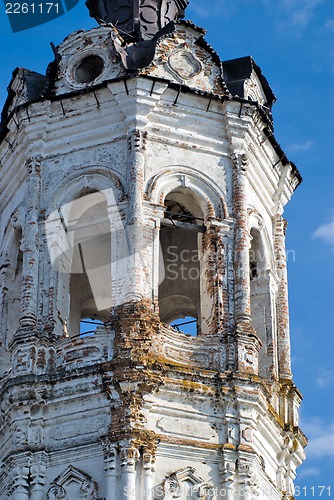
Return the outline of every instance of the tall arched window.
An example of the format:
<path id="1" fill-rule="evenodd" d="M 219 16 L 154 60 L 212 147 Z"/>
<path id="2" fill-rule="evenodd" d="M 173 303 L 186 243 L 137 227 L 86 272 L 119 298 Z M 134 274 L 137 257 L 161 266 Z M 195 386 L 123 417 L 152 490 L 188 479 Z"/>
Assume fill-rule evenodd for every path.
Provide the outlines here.
<path id="1" fill-rule="evenodd" d="M 22 227 L 18 222 L 15 214 L 12 218 L 11 223 L 7 228 L 8 233 L 5 237 L 5 245 L 2 251 L 2 265 L 4 270 L 2 288 L 3 293 L 7 296 L 7 300 L 2 303 L 5 308 L 1 311 L 2 321 L 3 344 L 6 348 L 12 339 L 19 326 L 19 320 L 21 313 L 22 279 L 23 253 L 21 248 L 22 240 Z"/>
<path id="2" fill-rule="evenodd" d="M 203 213 L 197 204 L 195 196 L 190 189 L 180 188 L 168 194 L 165 199 L 165 210 L 160 233 L 161 265 L 160 273 L 162 278 L 159 288 L 159 305 L 160 317 L 163 322 L 168 323 L 180 330 L 195 335 L 202 332 L 202 320 L 201 289 L 203 285 L 202 269 L 203 265 L 202 252 L 202 237 L 205 230 Z"/>
<path id="3" fill-rule="evenodd" d="M 74 202 L 70 210 L 67 230 L 71 236 L 73 251 L 71 258 L 70 291 L 70 306 L 68 326 L 68 332 L 70 336 L 84 335 L 93 332 L 102 324 L 109 319 L 111 303 L 111 241 L 110 226 L 107 209 L 107 200 L 102 192 L 84 192 L 80 198 Z"/>
<path id="4" fill-rule="evenodd" d="M 251 311 L 252 323 L 262 343 L 262 345 L 259 356 L 259 371 L 260 375 L 266 378 L 272 378 L 275 374 L 277 365 L 275 351 L 276 338 L 275 315 L 274 284 L 272 274 L 270 271 L 270 263 L 268 257 L 268 251 L 264 239 L 264 229 L 251 228 L 250 267 Z"/>

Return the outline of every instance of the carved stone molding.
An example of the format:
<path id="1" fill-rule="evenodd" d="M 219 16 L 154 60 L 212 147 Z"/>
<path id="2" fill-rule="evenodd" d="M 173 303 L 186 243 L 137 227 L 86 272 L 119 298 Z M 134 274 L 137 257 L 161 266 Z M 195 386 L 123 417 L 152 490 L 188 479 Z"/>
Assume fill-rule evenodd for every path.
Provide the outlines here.
<path id="1" fill-rule="evenodd" d="M 124 466 L 134 466 L 137 461 L 140 457 L 140 453 L 136 447 L 130 444 L 131 445 L 125 446 L 127 445 L 121 445 L 120 449 L 121 465 Z"/>
<path id="2" fill-rule="evenodd" d="M 83 498 L 89 500 L 97 500 L 97 484 L 90 476 L 80 471 L 73 466 L 69 466 L 65 471 L 56 478 L 50 487 L 47 496 L 48 500 L 56 500 L 60 499 L 71 500 L 74 498 Z"/>
<path id="3" fill-rule="evenodd" d="M 249 166 L 249 161 L 247 155 L 244 153 L 238 154 L 240 153 L 232 153 L 231 157 L 233 162 L 233 165 L 235 169 L 236 170 L 242 174 L 246 174 L 248 166 Z"/>
<path id="4" fill-rule="evenodd" d="M 181 49 L 173 52 L 169 57 L 167 63 L 167 68 L 176 78 L 182 82 L 190 79 L 194 77 L 200 73 L 202 69 L 201 63 L 189 50 Z"/>
<path id="5" fill-rule="evenodd" d="M 42 158 L 41 156 L 35 156 L 37 157 L 32 157 L 26 160 L 26 167 L 28 171 L 29 174 L 36 174 L 39 176 L 41 172 L 41 168 Z"/>
<path id="6" fill-rule="evenodd" d="M 162 485 L 162 496 L 160 496 L 161 500 L 170 500 L 174 499 L 187 500 L 191 498 L 199 500 L 208 500 L 212 498 L 213 487 L 209 484 L 204 482 L 203 479 L 196 475 L 196 469 L 192 467 L 186 467 L 171 474 L 165 479 Z"/>

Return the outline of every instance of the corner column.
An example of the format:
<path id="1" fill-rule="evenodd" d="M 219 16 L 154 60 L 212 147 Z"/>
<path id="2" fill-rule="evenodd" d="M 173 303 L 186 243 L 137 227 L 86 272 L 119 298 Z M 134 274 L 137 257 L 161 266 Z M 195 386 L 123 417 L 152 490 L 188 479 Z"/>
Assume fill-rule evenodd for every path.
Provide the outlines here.
<path id="1" fill-rule="evenodd" d="M 11 475 L 12 479 L 10 491 L 11 491 L 11 496 L 12 500 L 29 500 L 29 485 L 28 481 L 29 475 L 29 467 L 23 466 L 15 466 L 11 471 Z"/>
<path id="2" fill-rule="evenodd" d="M 235 277 L 234 281 L 235 303 L 235 316 L 236 322 L 245 321 L 250 322 L 251 318 L 250 298 L 249 259 L 249 249 L 250 239 L 248 225 L 247 200 L 248 183 L 247 176 L 248 158 L 243 154 L 233 154 L 232 159 L 234 164 L 233 175 L 233 208 L 235 224 L 234 229 L 234 263 Z"/>
<path id="3" fill-rule="evenodd" d="M 136 475 L 137 477 L 136 468 L 136 464 L 140 456 L 138 449 L 134 447 L 130 442 L 129 444 L 121 446 L 121 483 L 120 500 L 136 500 Z"/>
<path id="4" fill-rule="evenodd" d="M 234 312 L 235 318 L 235 335 L 237 363 L 237 370 L 243 372 L 258 374 L 258 360 L 261 343 L 251 323 L 251 305 L 249 253 L 250 240 L 250 236 L 248 224 L 248 181 L 247 176 L 248 160 L 246 154 L 232 154 L 233 166 L 233 195 L 234 235 L 234 286 L 235 308 Z"/>
<path id="5" fill-rule="evenodd" d="M 154 470 L 155 458 L 155 453 L 153 453 L 148 450 L 144 450 L 143 454 L 142 469 L 142 478 L 141 476 L 142 484 L 142 489 L 143 491 L 142 496 L 143 500 L 153 500 L 153 479 L 155 468 Z"/>
<path id="6" fill-rule="evenodd" d="M 117 493 L 117 448 L 115 444 L 107 444 L 105 452 L 106 476 L 106 500 L 114 500 L 115 496 Z"/>
<path id="7" fill-rule="evenodd" d="M 21 310 L 21 315 L 19 321 L 21 329 L 26 327 L 34 329 L 37 323 L 37 304 L 38 282 L 38 264 L 39 250 L 38 246 L 39 232 L 38 224 L 39 220 L 39 207 L 41 183 L 41 158 L 33 158 L 28 160 L 26 164 L 28 171 L 28 187 L 26 195 L 26 214 L 25 227 L 23 233 L 23 276 Z"/>
<path id="8" fill-rule="evenodd" d="M 224 497 L 228 500 L 234 500 L 235 484 L 235 464 L 231 463 L 227 463 L 224 469 L 223 476 L 223 497 Z"/>
<path id="9" fill-rule="evenodd" d="M 46 467 L 43 465 L 32 465 L 30 471 L 32 481 L 31 484 L 31 491 L 30 500 L 43 500 L 44 494 Z"/>
<path id="10" fill-rule="evenodd" d="M 280 214 L 277 214 L 275 218 L 275 226 L 274 245 L 277 273 L 279 279 L 277 297 L 277 316 L 278 336 L 277 340 L 278 348 L 278 368 L 280 380 L 292 380 L 291 365 L 290 342 L 289 319 L 288 294 L 286 257 L 285 244 L 285 233 L 287 224 Z"/>

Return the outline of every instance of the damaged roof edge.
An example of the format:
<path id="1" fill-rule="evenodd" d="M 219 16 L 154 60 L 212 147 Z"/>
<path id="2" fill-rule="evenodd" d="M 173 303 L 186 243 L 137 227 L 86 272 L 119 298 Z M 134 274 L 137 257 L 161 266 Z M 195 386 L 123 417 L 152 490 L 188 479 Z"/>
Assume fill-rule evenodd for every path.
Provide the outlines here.
<path id="1" fill-rule="evenodd" d="M 11 104 L 17 94 L 13 88 L 14 80 L 21 79 L 25 84 L 26 93 L 28 102 L 32 102 L 41 97 L 49 92 L 50 77 L 48 74 L 44 75 L 21 67 L 16 67 L 12 73 L 12 77 L 7 88 L 8 93 L 1 114 L 1 120 L 0 131 L 2 131 L 2 125 L 6 120 L 8 116 L 8 112 Z"/>
<path id="2" fill-rule="evenodd" d="M 2 125 L 7 119 L 8 115 L 8 111 L 11 103 L 16 94 L 14 90 L 12 89 L 12 85 L 20 69 L 20 67 L 16 67 L 13 71 L 12 73 L 12 77 L 7 87 L 7 97 L 4 104 L 1 114 L 1 119 L 0 132 L 2 132 Z"/>
<path id="3" fill-rule="evenodd" d="M 223 72 L 223 78 L 225 81 L 227 86 L 232 94 L 244 98 L 244 82 L 251 77 L 252 71 L 254 70 L 260 82 L 266 97 L 270 109 L 276 100 L 276 98 L 267 80 L 263 74 L 261 68 L 259 67 L 251 56 L 246 56 L 239 58 L 233 59 L 222 62 Z"/>
<path id="4" fill-rule="evenodd" d="M 126 77 L 120 77 L 110 80 L 105 81 L 95 86 L 73 91 L 66 94 L 56 95 L 51 95 L 51 92 L 47 95 L 41 96 L 31 101 L 22 104 L 13 109 L 9 115 L 4 118 L 1 114 L 0 135 L 0 144 L 5 138 L 8 131 L 7 124 L 15 112 L 20 109 L 23 109 L 30 105 L 46 100 L 53 102 L 59 101 L 76 96 L 88 93 L 105 87 L 112 82 L 124 81 L 136 78 L 137 76 L 154 81 L 166 83 L 167 81 L 169 87 L 179 92 L 196 94 L 208 99 L 220 101 L 235 101 L 246 104 L 256 106 L 261 115 L 261 117 L 266 124 L 264 131 L 267 137 L 283 165 L 291 165 L 292 171 L 298 181 L 297 187 L 302 181 L 302 177 L 295 164 L 289 161 L 286 155 L 277 141 L 272 130 L 272 123 L 267 113 L 258 102 L 242 98 L 237 96 L 225 95 L 220 95 L 195 89 L 188 86 L 174 83 L 163 78 L 155 77 L 151 75 L 141 74 L 138 71 L 129 73 Z M 16 75 L 16 71 L 20 68 L 16 68 L 13 74 L 12 82 Z M 9 100 L 8 108 L 11 101 L 8 95 L 6 102 Z M 9 85 L 9 91 L 14 92 Z"/>

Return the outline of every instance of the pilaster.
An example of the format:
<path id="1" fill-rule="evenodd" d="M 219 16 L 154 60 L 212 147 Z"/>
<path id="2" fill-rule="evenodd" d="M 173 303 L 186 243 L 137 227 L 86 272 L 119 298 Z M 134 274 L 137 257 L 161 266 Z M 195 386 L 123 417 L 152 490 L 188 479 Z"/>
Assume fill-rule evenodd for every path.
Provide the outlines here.
<path id="1" fill-rule="evenodd" d="M 227 500 L 235 500 L 236 480 L 236 464 L 237 456 L 236 452 L 232 447 L 229 449 L 228 445 L 224 445 L 222 449 L 222 461 L 220 465 L 221 481 L 221 497 Z"/>
<path id="2" fill-rule="evenodd" d="M 140 457 L 140 453 L 138 449 L 130 442 L 126 443 L 120 443 L 121 476 L 120 483 L 121 486 L 119 494 L 120 494 L 120 500 L 136 500 L 136 484 L 137 476 L 136 465 Z"/>
<path id="3" fill-rule="evenodd" d="M 142 455 L 142 472 L 141 476 L 142 498 L 144 500 L 153 500 L 153 484 L 155 470 L 156 450 L 156 445 L 154 450 L 150 447 L 144 448 Z"/>
<path id="4" fill-rule="evenodd" d="M 276 214 L 275 221 L 275 231 L 274 242 L 276 266 L 279 279 L 277 297 L 277 315 L 278 337 L 277 341 L 278 347 L 279 378 L 284 380 L 286 379 L 291 380 L 292 376 L 291 371 L 290 335 L 289 328 L 288 288 L 287 283 L 287 271 L 285 245 L 285 233 L 287 224 L 280 214 Z"/>
<path id="5" fill-rule="evenodd" d="M 105 449 L 104 455 L 106 475 L 106 500 L 115 500 L 115 493 L 117 490 L 117 446 L 115 443 L 111 443 L 107 442 L 104 447 Z"/>
<path id="6" fill-rule="evenodd" d="M 38 226 L 39 218 L 39 209 L 41 185 L 41 158 L 35 157 L 28 160 L 26 164 L 28 171 L 28 186 L 26 196 L 26 213 L 25 226 L 23 232 L 24 237 L 23 242 L 23 277 L 21 307 L 20 325 L 20 329 L 27 328 L 34 330 L 37 325 L 37 304 L 38 282 L 39 235 L 39 230 Z"/>
<path id="7" fill-rule="evenodd" d="M 29 500 L 29 455 L 25 453 L 20 453 L 11 459 L 7 466 L 9 473 L 8 483 L 9 485 L 8 490 L 10 494 L 10 498 L 14 500 Z"/>

